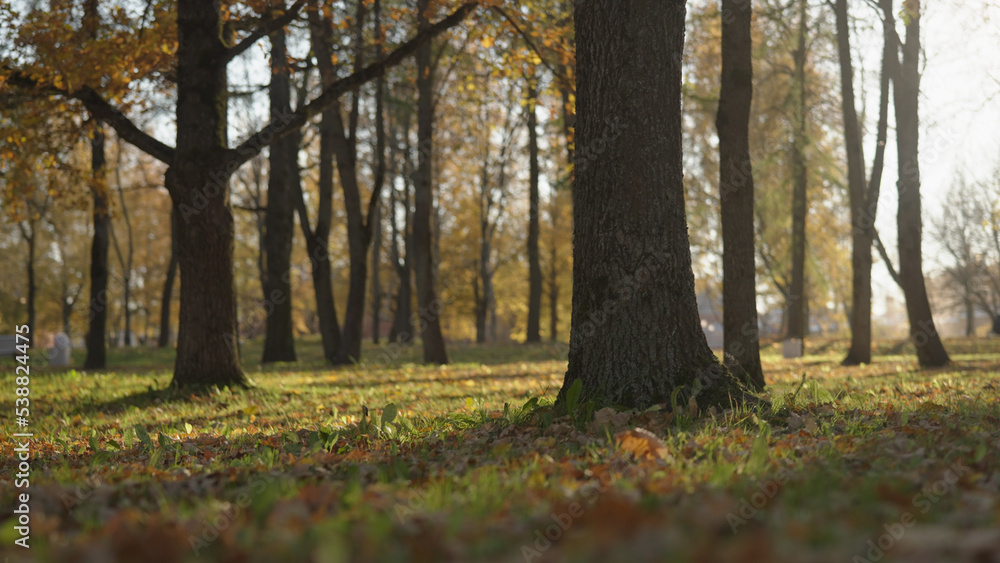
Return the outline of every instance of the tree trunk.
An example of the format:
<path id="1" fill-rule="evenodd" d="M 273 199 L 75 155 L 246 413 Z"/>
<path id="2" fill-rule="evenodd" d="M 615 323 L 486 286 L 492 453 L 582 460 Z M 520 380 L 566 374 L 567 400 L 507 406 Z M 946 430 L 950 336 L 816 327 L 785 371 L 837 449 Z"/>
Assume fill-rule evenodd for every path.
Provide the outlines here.
<path id="1" fill-rule="evenodd" d="M 91 141 L 91 169 L 92 173 L 91 190 L 93 202 L 93 221 L 94 231 L 91 249 L 89 319 L 86 346 L 87 352 L 83 368 L 90 370 L 106 368 L 107 287 L 108 272 L 109 228 L 110 222 L 108 192 L 105 177 L 105 139 L 101 126 L 97 123 Z"/>
<path id="2" fill-rule="evenodd" d="M 233 269 L 234 223 L 229 200 L 229 179 L 235 167 L 228 166 L 226 135 L 226 100 L 227 91 L 225 46 L 222 40 L 222 20 L 219 1 L 177 0 L 178 43 L 177 62 L 177 144 L 169 174 L 175 174 L 171 196 L 185 226 L 178 235 L 178 260 L 181 277 L 179 332 L 175 368 L 172 386 L 180 388 L 196 386 L 247 386 L 247 381 L 240 364 L 236 329 L 237 317 Z"/>
<path id="3" fill-rule="evenodd" d="M 413 248 L 411 230 L 410 195 L 410 180 L 413 176 L 413 171 L 410 141 L 410 111 L 404 107 L 400 125 L 403 132 L 403 157 L 395 160 L 406 172 L 401 175 L 403 182 L 403 197 L 402 201 L 403 217 L 402 233 L 398 232 L 396 212 L 395 190 L 391 190 L 392 254 L 394 268 L 399 279 L 399 285 L 396 298 L 396 307 L 393 324 L 389 337 L 391 342 L 399 344 L 410 344 L 415 337 L 411 320 L 412 310 L 412 264 Z M 404 255 L 401 260 L 398 242 L 398 238 L 402 238 Z"/>
<path id="4" fill-rule="evenodd" d="M 744 388 L 715 358 L 700 327 L 685 215 L 681 131 L 681 58 L 684 41 L 685 4 L 684 0 L 590 0 L 576 4 L 578 141 L 583 147 L 607 138 L 605 151 L 591 155 L 592 162 L 576 171 L 574 190 L 574 263 L 573 308 L 569 366 L 558 401 L 563 404 L 574 382 L 582 381 L 581 401 L 641 409 L 657 404 L 669 404 L 674 390 L 694 391 L 702 408 L 744 399 Z M 614 125 L 628 134 L 607 135 L 607 128 Z"/>
<path id="5" fill-rule="evenodd" d="M 413 242 L 418 304 L 420 311 L 420 324 L 418 331 L 422 339 L 424 362 L 447 365 L 448 359 L 439 321 L 444 304 L 436 297 L 432 250 L 431 216 L 433 211 L 433 186 L 432 182 L 434 68 L 432 64 L 432 46 L 429 41 L 418 49 L 416 56 L 418 99 L 418 165 L 415 180 L 415 203 L 413 221 Z M 431 0 L 417 0 L 418 28 L 422 30 L 429 28 L 428 9 Z"/>
<path id="6" fill-rule="evenodd" d="M 27 295 L 27 321 L 29 342 L 35 342 L 36 327 L 36 299 L 37 293 L 35 269 L 35 262 L 37 230 L 34 224 L 34 220 L 30 216 L 28 220 L 30 229 L 21 228 L 23 237 L 28 246 L 27 262 L 26 266 L 28 290 Z"/>
<path id="7" fill-rule="evenodd" d="M 160 324 L 160 332 L 158 342 L 158 348 L 164 348 L 170 346 L 171 342 L 170 332 L 171 320 L 171 310 L 173 287 L 177 270 L 177 234 L 178 230 L 177 219 L 177 214 L 172 209 L 171 214 L 171 255 L 164 283 L 161 299 Z"/>
<path id="8" fill-rule="evenodd" d="M 329 240 L 332 223 L 332 212 L 334 181 L 334 138 L 337 134 L 336 125 L 339 121 L 339 108 L 329 108 L 322 113 L 318 164 L 319 170 L 318 188 L 319 196 L 315 229 L 311 228 L 306 204 L 300 183 L 296 184 L 299 221 L 305 239 L 310 261 L 318 317 L 325 359 L 332 363 L 336 361 L 341 345 L 341 334 L 332 287 L 332 273 Z M 330 58 L 323 59 L 323 50 L 328 40 L 320 31 L 320 19 L 316 11 L 310 11 L 310 30 L 314 48 L 321 71 L 321 80 L 325 88 L 332 83 L 333 77 L 324 69 Z"/>
<path id="9" fill-rule="evenodd" d="M 529 215 L 528 238 L 529 290 L 526 342 L 537 343 L 541 341 L 540 332 L 540 324 L 542 293 L 542 275 L 539 248 L 539 182 L 540 178 L 536 107 L 537 103 L 537 91 L 534 77 L 529 77 L 528 81 L 527 120 L 530 180 L 529 181 Z"/>
<path id="10" fill-rule="evenodd" d="M 383 230 L 382 229 L 382 207 L 379 201 L 372 219 L 373 224 L 369 227 L 372 233 L 372 341 L 377 344 L 380 339 L 380 324 L 383 296 L 380 275 Z M 375 88 L 375 125 L 376 131 L 375 162 L 373 176 L 373 194 L 378 194 L 380 201 L 386 175 L 386 136 L 384 118 L 385 81 L 383 76 L 378 77 Z M 381 0 L 374 0 L 373 15 L 375 21 L 377 50 L 377 58 L 382 59 L 384 33 L 383 35 L 381 20 Z"/>
<path id="11" fill-rule="evenodd" d="M 851 346 L 842 365 L 857 365 L 871 362 L 871 277 L 872 261 L 871 248 L 874 241 L 874 222 L 877 210 L 887 134 L 890 58 L 895 56 L 894 44 L 887 26 L 884 40 L 883 59 L 880 83 L 880 105 L 875 158 L 870 182 L 866 189 L 862 137 L 855 107 L 847 0 L 837 0 L 835 7 L 837 22 L 838 51 L 841 65 L 841 85 L 843 114 L 845 129 L 845 142 L 847 150 L 852 232 L 852 302 L 850 310 Z"/>
<path id="12" fill-rule="evenodd" d="M 292 299 L 290 277 L 290 263 L 294 231 L 294 210 L 292 197 L 299 191 L 293 185 L 299 182 L 299 171 L 297 166 L 299 134 L 293 133 L 275 141 L 270 147 L 267 204 L 264 220 L 265 228 L 262 250 L 265 260 L 265 276 L 262 280 L 266 318 L 266 331 L 261 363 L 296 361 L 292 321 Z M 271 76 L 269 90 L 271 121 L 277 121 L 281 116 L 291 112 L 291 96 L 290 73 L 287 57 L 285 32 L 280 29 L 270 34 L 271 48 L 270 66 Z"/>
<path id="13" fill-rule="evenodd" d="M 966 297 L 964 301 L 966 321 L 965 335 L 968 337 L 975 336 L 975 311 L 971 297 Z"/>
<path id="14" fill-rule="evenodd" d="M 116 159 L 115 174 L 116 184 L 122 216 L 126 226 L 127 242 L 127 252 L 123 255 L 120 245 L 114 230 L 114 225 L 110 224 L 110 233 L 122 272 L 123 301 L 122 312 L 124 319 L 124 337 L 121 344 L 126 347 L 132 347 L 134 343 L 132 338 L 131 307 L 131 278 L 134 250 L 134 240 L 132 226 L 124 196 L 124 191 L 121 179 L 122 159 L 121 144 L 120 139 L 116 146 Z"/>
<path id="15" fill-rule="evenodd" d="M 753 91 L 751 21 L 752 10 L 749 3 L 739 0 L 722 0 L 723 19 L 722 24 L 722 68 L 720 97 L 716 122 L 719 138 L 720 164 L 721 215 L 723 246 L 723 323 L 724 345 L 727 367 L 739 376 L 745 376 L 756 389 L 763 389 L 765 384 L 759 353 L 759 335 L 756 305 L 754 205 L 754 181 L 749 149 L 749 124 Z"/>
<path id="16" fill-rule="evenodd" d="M 911 336 L 915 346 L 920 367 L 927 368 L 947 365 L 950 359 L 935 328 L 922 270 L 922 228 L 918 148 L 919 144 L 919 108 L 920 0 L 912 0 L 906 3 L 907 17 L 902 63 L 894 77 L 894 101 L 897 129 L 897 151 L 899 159 L 898 189 L 899 199 L 897 216 L 899 255 L 899 272 L 905 296 Z"/>
<path id="17" fill-rule="evenodd" d="M 786 339 L 804 339 L 807 331 L 807 303 L 805 271 L 806 253 L 806 222 L 808 206 L 807 199 L 807 175 L 805 152 L 807 140 L 806 133 L 806 97 L 805 76 L 806 52 L 806 30 L 807 20 L 805 0 L 799 0 L 799 14 L 798 45 L 793 54 L 794 64 L 793 84 L 794 92 L 793 100 L 794 108 L 792 162 L 793 185 L 792 204 L 792 229 L 791 252 L 792 271 L 788 301 L 787 332 Z"/>

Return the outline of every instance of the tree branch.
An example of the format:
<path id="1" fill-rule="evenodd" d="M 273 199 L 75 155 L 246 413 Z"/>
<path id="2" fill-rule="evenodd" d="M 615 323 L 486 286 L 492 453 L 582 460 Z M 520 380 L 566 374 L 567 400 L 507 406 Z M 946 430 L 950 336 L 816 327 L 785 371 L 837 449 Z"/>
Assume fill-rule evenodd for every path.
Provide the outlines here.
<path id="1" fill-rule="evenodd" d="M 34 90 L 47 95 L 56 95 L 75 99 L 83 103 L 93 117 L 106 123 L 114 128 L 119 137 L 165 164 L 170 165 L 174 158 L 174 149 L 138 128 L 133 122 L 118 109 L 103 99 L 99 93 L 89 86 L 83 86 L 72 93 L 51 85 L 40 85 L 38 81 L 18 70 L 3 68 L 8 74 L 6 81 L 8 85 L 27 90 Z"/>
<path id="2" fill-rule="evenodd" d="M 896 284 L 901 288 L 903 287 L 900 277 L 893 265 L 881 240 L 877 230 L 874 233 L 874 239 L 875 245 L 887 268 L 890 275 Z"/>
<path id="3" fill-rule="evenodd" d="M 307 0 L 298 0 L 279 17 L 267 21 L 263 23 L 237 44 L 227 49 L 223 58 L 226 63 L 244 52 L 259 40 L 294 20 L 305 4 Z"/>
<path id="4" fill-rule="evenodd" d="M 322 93 L 303 107 L 282 118 L 278 121 L 273 121 L 249 137 L 237 147 L 229 151 L 229 157 L 238 163 L 243 163 L 259 153 L 266 146 L 278 139 L 302 127 L 311 118 L 334 104 L 341 95 L 385 73 L 411 55 L 421 46 L 443 32 L 459 24 L 478 7 L 478 0 L 467 2 L 447 17 L 419 33 L 412 39 L 394 50 L 383 59 L 355 72 L 348 76 L 333 83 L 324 89 Z"/>

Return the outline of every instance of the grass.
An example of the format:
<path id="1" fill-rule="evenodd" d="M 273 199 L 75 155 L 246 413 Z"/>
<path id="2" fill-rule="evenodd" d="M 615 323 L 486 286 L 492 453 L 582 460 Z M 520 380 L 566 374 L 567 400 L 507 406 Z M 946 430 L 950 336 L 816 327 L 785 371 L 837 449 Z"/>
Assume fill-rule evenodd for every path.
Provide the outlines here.
<path id="1" fill-rule="evenodd" d="M 13 547 L 15 490 L 13 377 L 2 378 L 0 398 L 6 456 L 0 468 L 0 554 L 12 561 L 549 561 L 1000 561 L 1000 339 L 948 341 L 955 362 L 946 369 L 919 371 L 903 344 L 880 343 L 875 364 L 840 368 L 841 341 L 810 342 L 811 357 L 782 360 L 770 346 L 763 351 L 772 407 L 765 412 L 650 412 L 555 418 L 548 407 L 562 383 L 565 349 L 558 346 L 452 346 L 453 365 L 444 367 L 415 366 L 417 350 L 366 349 L 370 363 L 332 370 L 323 365 L 317 340 L 299 342 L 300 364 L 254 367 L 260 344 L 248 342 L 243 352 L 255 389 L 186 396 L 169 390 L 171 351 L 112 351 L 112 368 L 105 374 L 31 368 L 31 550 Z"/>

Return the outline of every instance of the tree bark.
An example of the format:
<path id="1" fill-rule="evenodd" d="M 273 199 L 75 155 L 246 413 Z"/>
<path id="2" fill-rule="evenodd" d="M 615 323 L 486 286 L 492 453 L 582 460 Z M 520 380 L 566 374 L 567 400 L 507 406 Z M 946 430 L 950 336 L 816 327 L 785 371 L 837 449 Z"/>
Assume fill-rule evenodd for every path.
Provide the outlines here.
<path id="1" fill-rule="evenodd" d="M 920 0 L 911 0 L 906 3 L 907 17 L 903 57 L 898 71 L 894 76 L 894 101 L 897 129 L 897 151 L 899 158 L 898 190 L 899 198 L 897 217 L 899 256 L 899 272 L 905 296 L 910 327 L 909 332 L 915 346 L 919 363 L 922 368 L 946 366 L 950 359 L 935 328 L 922 270 L 922 230 L 919 157 L 919 106 Z"/>
<path id="2" fill-rule="evenodd" d="M 577 75 L 577 140 L 584 147 L 603 139 L 604 151 L 590 155 L 591 163 L 576 170 L 574 190 L 574 264 L 573 307 L 569 366 L 558 401 L 562 405 L 576 381 L 582 381 L 581 403 L 592 399 L 596 406 L 613 405 L 641 409 L 657 404 L 669 404 L 675 389 L 697 397 L 699 405 L 727 405 L 745 400 L 744 387 L 720 364 L 707 344 L 698 315 L 684 204 L 681 126 L 681 61 L 684 42 L 685 2 L 681 0 L 592 0 L 576 3 Z M 615 127 L 626 134 L 608 134 Z"/>
<path id="3" fill-rule="evenodd" d="M 416 54 L 418 101 L 418 165 L 415 180 L 415 203 L 413 221 L 413 244 L 418 304 L 420 311 L 420 325 L 417 329 L 422 339 L 424 362 L 447 365 L 448 359 L 439 321 L 444 304 L 437 300 L 433 267 L 431 221 L 433 202 L 432 158 L 433 154 L 433 123 L 434 67 L 432 63 L 432 44 L 428 42 L 420 47 Z M 417 0 L 418 28 L 422 31 L 430 26 L 427 13 L 431 0 Z"/>
<path id="4" fill-rule="evenodd" d="M 794 110 L 792 152 L 791 158 L 793 180 L 791 257 L 792 271 L 787 307 L 787 339 L 804 339 L 807 331 L 807 303 L 805 271 L 806 253 L 806 222 L 808 209 L 807 194 L 807 173 L 805 152 L 807 140 L 806 133 L 806 87 L 805 83 L 807 7 L 805 0 L 799 0 L 799 16 L 798 45 L 793 54 L 794 64 L 793 83 L 794 93 L 793 98 Z"/>
<path id="5" fill-rule="evenodd" d="M 299 134 L 293 133 L 275 141 L 270 147 L 267 204 L 264 218 L 265 228 L 261 251 L 265 259 L 265 275 L 262 281 L 266 319 L 266 331 L 261 363 L 284 362 L 296 362 L 292 320 L 292 299 L 290 277 L 290 263 L 294 231 L 294 217 L 293 196 L 299 191 L 293 186 L 299 182 L 299 172 L 297 162 L 299 146 Z M 287 57 L 285 32 L 281 28 L 270 35 L 271 44 L 269 97 L 271 120 L 275 121 L 291 112 L 291 96 L 290 73 Z"/>
<path id="6" fill-rule="evenodd" d="M 178 263 L 177 256 L 177 235 L 178 227 L 177 222 L 178 218 L 176 213 L 172 209 L 171 214 L 171 255 L 164 283 L 161 299 L 160 324 L 160 332 L 158 342 L 158 348 L 164 348 L 170 346 L 171 342 L 170 332 L 171 320 L 171 309 L 173 290 Z"/>
<path id="7" fill-rule="evenodd" d="M 226 46 L 222 40 L 222 20 L 219 0 L 177 0 L 178 43 L 177 62 L 177 144 L 169 174 L 174 174 L 171 196 L 184 224 L 178 235 L 178 257 L 181 279 L 178 347 L 172 386 L 180 388 L 196 386 L 244 386 L 248 384 L 240 363 L 236 330 L 237 318 L 233 267 L 234 223 L 229 200 L 229 179 L 236 166 L 229 166 L 226 133 Z"/>
<path id="8" fill-rule="evenodd" d="M 540 230 L 539 217 L 539 183 L 540 177 L 536 106 L 538 101 L 537 88 L 534 77 L 529 77 L 527 88 L 527 119 L 529 162 L 529 219 L 528 234 L 529 290 L 526 343 L 537 343 L 541 341 L 540 326 L 542 291 L 542 274 L 540 262 L 539 243 Z"/>
<path id="9" fill-rule="evenodd" d="M 94 231 L 91 249 L 89 316 L 88 331 L 85 341 L 87 351 L 83 369 L 93 370 L 106 368 L 107 285 L 108 274 L 109 227 L 110 223 L 108 191 L 105 176 L 106 157 L 105 152 L 105 138 L 99 122 L 95 127 L 91 141 L 91 190 L 93 205 L 93 223 Z"/>
<path id="10" fill-rule="evenodd" d="M 749 124 L 753 91 L 751 20 L 752 11 L 749 3 L 742 0 L 722 0 L 722 68 L 720 97 L 716 121 L 719 138 L 721 215 L 723 248 L 723 327 L 725 360 L 729 369 L 738 375 L 743 376 L 757 389 L 764 389 L 765 383 L 759 353 L 759 334 L 756 305 L 754 205 L 754 181 L 749 149 Z"/>

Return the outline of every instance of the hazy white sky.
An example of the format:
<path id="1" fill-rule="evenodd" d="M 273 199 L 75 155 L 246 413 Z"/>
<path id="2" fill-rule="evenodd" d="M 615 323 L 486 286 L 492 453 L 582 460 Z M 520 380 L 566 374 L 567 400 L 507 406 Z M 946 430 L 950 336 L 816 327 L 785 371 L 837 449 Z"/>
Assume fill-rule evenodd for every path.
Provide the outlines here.
<path id="1" fill-rule="evenodd" d="M 947 192 L 957 174 L 963 172 L 971 179 L 985 180 L 993 177 L 1000 166 L 1000 0 L 925 0 L 921 31 L 924 54 L 920 104 L 921 124 L 920 157 L 924 219 L 925 275 L 940 267 L 942 258 L 929 225 L 947 203 Z M 864 82 L 869 121 L 868 130 L 873 134 L 866 138 L 866 159 L 872 159 L 875 112 L 877 108 L 881 40 L 874 26 L 879 25 L 875 11 L 862 0 L 852 0 L 851 7 L 855 16 L 865 19 L 859 25 L 859 36 L 855 42 L 855 53 L 864 69 L 864 75 L 857 77 Z M 891 254 L 895 256 L 896 168 L 894 134 L 891 130 L 877 224 L 881 235 Z M 882 309 L 887 292 L 903 298 L 880 262 L 874 269 L 876 285 L 875 304 L 877 311 Z"/>

